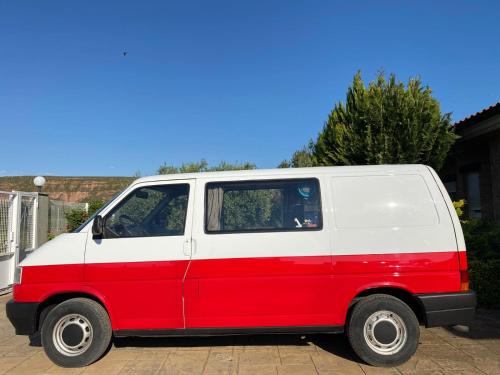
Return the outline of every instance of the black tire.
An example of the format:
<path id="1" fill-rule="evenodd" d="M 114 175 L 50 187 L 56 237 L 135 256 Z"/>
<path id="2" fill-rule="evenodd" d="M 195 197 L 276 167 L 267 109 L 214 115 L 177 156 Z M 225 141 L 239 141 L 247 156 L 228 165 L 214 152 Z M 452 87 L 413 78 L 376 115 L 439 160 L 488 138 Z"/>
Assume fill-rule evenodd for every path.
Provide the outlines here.
<path id="1" fill-rule="evenodd" d="M 41 336 L 41 328 L 45 319 L 50 311 L 56 306 L 58 306 L 56 304 L 52 304 L 50 305 L 45 307 L 40 314 L 38 322 L 38 329 L 36 332 L 29 336 L 30 346 L 41 347 L 42 347 Z"/>
<path id="2" fill-rule="evenodd" d="M 44 350 L 48 357 L 56 364 L 62 367 L 81 367 L 89 365 L 99 359 L 110 345 L 112 334 L 111 326 L 107 312 L 100 304 L 92 300 L 84 298 L 75 298 L 60 303 L 49 312 L 41 327 L 41 339 Z"/>
<path id="3" fill-rule="evenodd" d="M 348 339 L 355 353 L 364 361 L 372 366 L 389 367 L 398 366 L 409 360 L 416 350 L 419 342 L 420 334 L 419 322 L 411 308 L 399 299 L 389 295 L 381 294 L 376 294 L 364 298 L 355 304 L 349 318 L 347 330 Z M 367 324 L 366 337 L 365 336 L 365 323 Z M 406 335 L 401 334 L 406 330 Z M 367 323 L 371 316 L 370 323 Z"/>

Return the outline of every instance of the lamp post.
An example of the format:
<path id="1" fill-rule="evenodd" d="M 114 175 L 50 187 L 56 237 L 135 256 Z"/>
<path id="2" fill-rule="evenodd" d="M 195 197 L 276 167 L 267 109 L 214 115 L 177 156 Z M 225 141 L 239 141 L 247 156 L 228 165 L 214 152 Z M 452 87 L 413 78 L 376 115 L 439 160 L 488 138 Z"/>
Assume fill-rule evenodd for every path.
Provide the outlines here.
<path id="1" fill-rule="evenodd" d="M 40 193 L 42 189 L 42 188 L 46 182 L 46 179 L 42 176 L 38 176 L 34 178 L 33 182 L 36 187 L 37 185 L 38 192 Z"/>

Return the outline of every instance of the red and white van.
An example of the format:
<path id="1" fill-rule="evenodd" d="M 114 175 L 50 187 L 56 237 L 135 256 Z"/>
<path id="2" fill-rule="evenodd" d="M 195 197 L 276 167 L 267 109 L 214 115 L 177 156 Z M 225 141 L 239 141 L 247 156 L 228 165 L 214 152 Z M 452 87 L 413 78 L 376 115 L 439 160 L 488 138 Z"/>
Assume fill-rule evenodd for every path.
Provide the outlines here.
<path id="1" fill-rule="evenodd" d="M 67 367 L 86 366 L 102 356 L 114 336 L 155 336 L 269 333 L 330 333 L 346 331 L 353 349 L 367 363 L 382 366 L 397 365 L 409 359 L 418 347 L 420 323 L 428 327 L 466 323 L 473 318 L 476 302 L 475 293 L 469 290 L 465 245 L 460 223 L 445 188 L 434 171 L 424 165 L 381 165 L 221 172 L 156 176 L 138 179 L 75 232 L 61 235 L 39 248 L 19 265 L 13 298 L 7 305 L 7 314 L 18 334 L 31 335 L 39 332 L 46 354 L 57 364 Z"/>

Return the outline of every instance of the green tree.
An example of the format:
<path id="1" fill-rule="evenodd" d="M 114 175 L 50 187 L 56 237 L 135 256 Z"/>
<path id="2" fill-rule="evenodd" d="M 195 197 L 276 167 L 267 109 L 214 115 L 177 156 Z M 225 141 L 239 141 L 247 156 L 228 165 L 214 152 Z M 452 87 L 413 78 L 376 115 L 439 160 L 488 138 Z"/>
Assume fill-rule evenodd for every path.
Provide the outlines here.
<path id="1" fill-rule="evenodd" d="M 161 175 L 168 174 L 174 174 L 179 173 L 179 168 L 174 166 L 168 165 L 164 163 L 165 164 L 161 165 L 157 171 L 157 174 Z"/>
<path id="2" fill-rule="evenodd" d="M 313 156 L 314 148 L 314 144 L 311 140 L 308 145 L 297 151 L 295 151 L 290 160 L 284 160 L 277 166 L 280 168 L 294 168 L 307 167 L 311 167 L 315 166 L 315 161 Z"/>
<path id="3" fill-rule="evenodd" d="M 217 171 L 242 170 L 247 170 L 256 168 L 255 164 L 249 162 L 239 163 L 230 163 L 222 161 L 217 165 L 213 166 L 209 166 L 206 160 L 203 159 L 198 162 L 183 163 L 180 167 L 169 165 L 165 163 L 159 167 L 156 174 L 166 174 L 187 173 Z"/>
<path id="4" fill-rule="evenodd" d="M 359 71 L 354 77 L 352 84 L 348 89 L 345 104 L 341 102 L 336 104 L 318 137 L 312 154 L 317 165 L 349 165 L 419 163 L 427 164 L 439 170 L 456 138 L 451 127 L 451 114 L 441 114 L 439 102 L 432 96 L 431 88 L 422 85 L 420 78 L 410 78 L 406 85 L 398 80 L 393 73 L 387 81 L 383 73 L 379 73 L 376 79 L 366 86 L 362 80 L 361 74 Z"/>
<path id="5" fill-rule="evenodd" d="M 221 171 L 242 170 L 249 170 L 256 169 L 256 165 L 252 163 L 248 162 L 241 163 L 230 163 L 223 161 L 222 160 L 219 164 L 208 169 L 208 171 Z"/>

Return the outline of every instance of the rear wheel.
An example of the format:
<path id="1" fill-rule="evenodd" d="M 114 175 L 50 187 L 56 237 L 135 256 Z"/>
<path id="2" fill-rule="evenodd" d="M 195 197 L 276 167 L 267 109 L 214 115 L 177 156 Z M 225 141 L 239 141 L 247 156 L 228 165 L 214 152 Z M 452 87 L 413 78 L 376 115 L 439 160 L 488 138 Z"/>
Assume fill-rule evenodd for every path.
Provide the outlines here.
<path id="1" fill-rule="evenodd" d="M 47 355 L 53 362 L 62 367 L 81 367 L 91 364 L 102 356 L 110 344 L 112 334 L 111 325 L 106 310 L 98 303 L 92 300 L 83 298 L 74 298 L 61 303 L 52 309 L 44 320 L 41 331 L 42 344 Z"/>
<path id="2" fill-rule="evenodd" d="M 419 343 L 420 331 L 418 321 L 413 311 L 402 301 L 389 295 L 377 294 L 362 299 L 353 308 L 348 324 L 348 338 L 353 349 L 360 358 L 367 363 L 376 366 L 388 367 L 400 365 L 408 360 L 415 352 Z"/>

